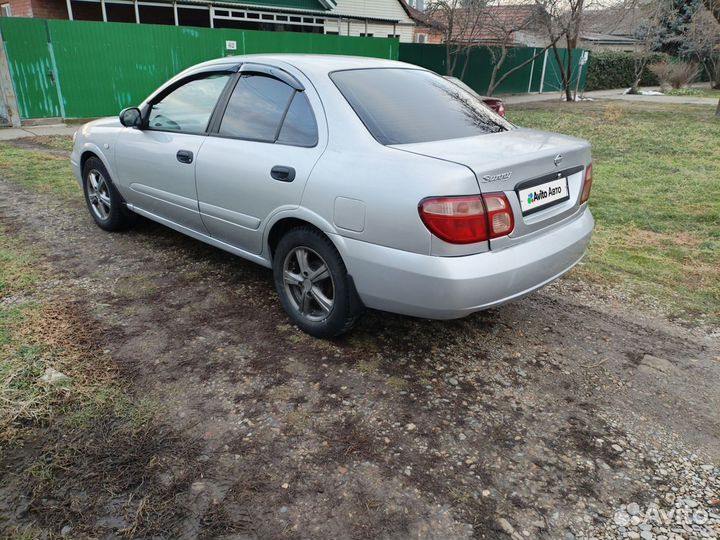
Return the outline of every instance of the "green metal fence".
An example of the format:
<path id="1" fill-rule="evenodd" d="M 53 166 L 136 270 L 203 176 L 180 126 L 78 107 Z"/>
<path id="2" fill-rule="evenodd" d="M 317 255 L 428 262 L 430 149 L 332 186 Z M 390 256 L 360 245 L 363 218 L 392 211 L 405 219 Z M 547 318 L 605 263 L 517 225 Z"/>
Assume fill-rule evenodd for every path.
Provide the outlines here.
<path id="1" fill-rule="evenodd" d="M 61 115 L 56 74 L 51 47 L 49 46 L 47 28 L 43 21 L 32 19 L 12 19 L 0 18 L 0 27 L 20 112 L 21 118 L 55 117 Z"/>
<path id="2" fill-rule="evenodd" d="M 137 104 L 162 83 L 181 70 L 202 61 L 228 55 L 273 52 L 292 52 L 354 55 L 398 59 L 400 43 L 394 39 L 338 36 L 284 32 L 271 32 L 165 26 L 159 25 L 8 18 L 0 18 L 0 31 L 7 53 L 21 119 L 50 117 L 81 118 L 116 114 L 124 107 Z M 226 41 L 235 41 L 236 50 L 227 50 Z"/>
<path id="3" fill-rule="evenodd" d="M 562 89 L 562 80 L 559 67 L 551 49 L 526 65 L 514 72 L 500 84 L 495 93 L 518 93 L 558 91 Z M 422 66 L 442 74 L 447 74 L 446 49 L 445 45 L 407 44 L 402 43 L 400 47 L 400 60 Z M 487 93 L 493 67 L 493 55 L 486 47 L 470 48 L 467 68 L 463 81 L 481 94 Z M 531 58 L 543 49 L 527 48 L 510 48 L 498 77 Z M 583 90 L 588 70 L 577 68 L 584 49 L 574 49 L 573 54 L 573 78 L 571 84 L 572 88 L 576 88 L 577 76 L 580 75 L 579 88 Z M 454 75 L 460 77 L 465 61 L 465 56 L 461 56 L 456 62 Z M 558 49 L 563 62 L 567 62 L 567 49 Z"/>
<path id="4" fill-rule="evenodd" d="M 94 22 L 11 18 L 0 18 L 0 33 L 5 47 L 21 119 L 50 117 L 81 118 L 115 114 L 124 107 L 137 104 L 162 83 L 181 70 L 202 61 L 227 55 L 269 52 L 294 52 L 359 55 L 401 60 L 426 67 L 442 74 L 447 72 L 444 45 L 402 44 L 393 39 L 352 37 L 286 32 L 273 32 Z M 548 51 L 511 75 L 497 88 L 497 93 L 515 93 L 559 90 L 562 86 L 558 67 L 552 52 Z M 470 50 L 464 81 L 480 93 L 486 93 L 492 68 L 492 56 L 485 47 Z M 508 70 L 533 56 L 537 49 L 516 47 L 509 52 L 504 69 Z M 577 66 L 582 50 L 575 50 L 574 62 Z M 462 69 L 464 57 L 457 61 L 456 73 Z M 228 50 L 227 42 L 235 42 L 236 50 Z M 584 86 L 586 74 L 582 69 L 580 87 Z M 563 60 L 567 53 L 560 49 Z"/>

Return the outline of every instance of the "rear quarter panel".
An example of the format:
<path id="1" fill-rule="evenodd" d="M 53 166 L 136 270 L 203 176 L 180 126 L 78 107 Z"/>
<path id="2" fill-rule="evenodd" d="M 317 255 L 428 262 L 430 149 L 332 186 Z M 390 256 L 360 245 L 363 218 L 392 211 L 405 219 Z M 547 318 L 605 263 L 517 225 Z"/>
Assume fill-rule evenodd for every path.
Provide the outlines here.
<path id="1" fill-rule="evenodd" d="M 375 143 L 375 146 L 350 151 L 328 148 L 316 166 L 304 192 L 302 206 L 324 217 L 333 224 L 340 235 L 388 247 L 419 253 L 429 254 L 431 249 L 431 235 L 420 219 L 418 211 L 418 203 L 429 196 L 478 194 L 479 190 L 474 174 L 466 167 L 436 159 L 401 152 Z M 361 226 L 354 226 L 360 221 L 357 213 L 364 212 Z M 337 214 L 352 211 L 352 216 Z M 346 202 L 347 199 L 358 202 L 354 205 Z"/>

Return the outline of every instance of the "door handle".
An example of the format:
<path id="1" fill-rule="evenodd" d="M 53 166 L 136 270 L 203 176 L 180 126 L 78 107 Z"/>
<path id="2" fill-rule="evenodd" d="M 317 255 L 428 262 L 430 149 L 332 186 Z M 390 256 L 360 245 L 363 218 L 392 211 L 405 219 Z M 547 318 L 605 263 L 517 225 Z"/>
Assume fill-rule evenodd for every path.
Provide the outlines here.
<path id="1" fill-rule="evenodd" d="M 271 170 L 271 177 L 279 181 L 287 182 L 291 182 L 295 179 L 296 172 L 294 168 L 286 166 L 281 166 L 277 165 L 279 166 L 274 166 Z"/>
<path id="2" fill-rule="evenodd" d="M 186 150 L 179 150 L 176 155 L 177 160 L 181 163 L 189 164 L 192 163 L 193 159 L 193 152 Z"/>

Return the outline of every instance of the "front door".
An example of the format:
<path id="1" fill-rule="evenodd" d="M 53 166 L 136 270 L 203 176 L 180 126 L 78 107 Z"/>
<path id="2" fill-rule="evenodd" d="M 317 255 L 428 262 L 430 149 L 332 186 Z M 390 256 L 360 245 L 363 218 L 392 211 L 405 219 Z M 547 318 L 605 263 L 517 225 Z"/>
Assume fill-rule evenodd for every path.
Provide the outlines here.
<path id="1" fill-rule="evenodd" d="M 241 74 L 231 95 L 224 115 L 217 128 L 217 133 L 210 134 L 200 151 L 196 168 L 199 206 L 202 219 L 209 232 L 213 237 L 252 253 L 260 254 L 262 250 L 262 236 L 266 220 L 275 210 L 299 205 L 305 184 L 313 167 L 322 153 L 324 141 L 319 141 L 317 124 L 313 106 L 318 110 L 320 103 L 315 95 L 309 96 L 301 85 L 294 87 L 287 82 L 266 73 L 245 72 L 241 70 Z"/>
<path id="2" fill-rule="evenodd" d="M 129 202 L 150 213 L 196 231 L 205 232 L 198 208 L 195 180 L 196 159 L 206 139 L 206 130 L 213 111 L 223 89 L 231 77 L 231 73 L 212 73 L 194 77 L 176 87 L 150 105 L 146 126 L 142 129 L 124 128 L 119 136 L 116 149 L 116 166 L 121 186 Z"/>

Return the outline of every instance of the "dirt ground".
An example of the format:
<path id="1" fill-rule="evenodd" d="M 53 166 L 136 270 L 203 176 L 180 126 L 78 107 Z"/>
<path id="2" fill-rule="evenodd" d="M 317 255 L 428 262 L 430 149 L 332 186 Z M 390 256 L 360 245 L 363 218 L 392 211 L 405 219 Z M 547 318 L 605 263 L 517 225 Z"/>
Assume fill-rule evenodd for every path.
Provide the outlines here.
<path id="1" fill-rule="evenodd" d="M 75 538 L 421 538 L 556 539 L 625 537 L 630 529 L 613 529 L 614 514 L 632 504 L 674 506 L 667 494 L 688 495 L 697 486 L 696 502 L 711 511 L 720 494 L 720 338 L 708 330 L 675 324 L 613 292 L 596 289 L 570 277 L 523 300 L 458 321 L 434 322 L 370 311 L 351 334 L 332 342 L 314 340 L 288 324 L 277 300 L 269 271 L 144 220 L 128 233 L 108 234 L 95 227 L 79 196 L 74 204 L 33 193 L 0 179 L 0 223 L 15 236 L 41 250 L 56 279 L 48 284 L 90 329 L 99 355 L 109 357 L 133 392 L 162 406 L 164 423 L 152 432 L 131 433 L 127 447 L 91 439 L 63 463 L 64 477 L 40 493 L 25 469 L 41 455 L 52 460 L 42 433 L 0 456 L 0 527 L 32 524 L 50 533 Z M 167 494 L 167 507 L 147 513 L 140 526 L 129 514 L 140 515 L 147 492 Z M 106 464 L 105 479 L 83 472 L 93 460 Z M 720 532 L 712 520 L 696 537 L 716 538 Z M 664 538 L 694 538 L 668 527 Z M 113 433 L 113 422 L 98 425 L 98 432 Z M 57 455 L 65 441 L 60 434 L 53 444 Z"/>

